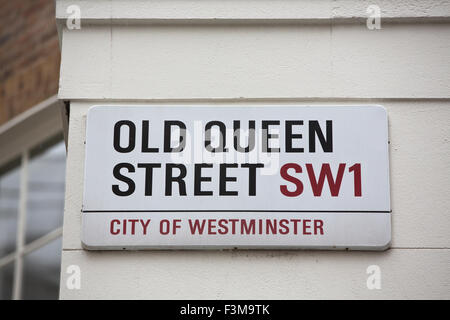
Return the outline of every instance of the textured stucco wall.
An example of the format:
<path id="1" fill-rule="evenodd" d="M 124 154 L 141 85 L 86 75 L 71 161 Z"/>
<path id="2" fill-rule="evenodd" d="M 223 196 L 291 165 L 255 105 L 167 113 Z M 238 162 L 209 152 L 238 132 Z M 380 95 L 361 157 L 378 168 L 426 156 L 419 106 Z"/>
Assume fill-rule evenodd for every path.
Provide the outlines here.
<path id="1" fill-rule="evenodd" d="M 403 20 L 382 23 L 382 30 L 369 31 L 359 19 L 338 23 L 332 19 L 315 23 L 304 17 L 288 23 L 282 21 L 241 23 L 195 23 L 187 21 L 179 23 L 91 25 L 70 31 L 62 28 L 62 54 L 60 98 L 71 100 L 61 283 L 61 298 L 212 298 L 450 298 L 450 201 L 448 197 L 450 186 L 450 125 L 450 21 L 425 20 L 405 11 Z M 83 186 L 85 119 L 88 106 L 104 103 L 120 105 L 119 101 L 136 104 L 170 104 L 197 103 L 213 105 L 223 103 L 276 104 L 337 104 L 341 105 L 380 104 L 387 108 L 389 121 L 393 240 L 391 249 L 384 252 L 278 251 L 155 251 L 133 252 L 87 252 L 80 247 L 80 216 Z M 382 274 L 382 290 L 368 290 L 366 286 L 366 267 L 374 264 L 380 266 Z M 70 290 L 65 286 L 68 275 L 65 271 L 70 264 L 81 267 L 81 290 Z M 311 8 L 311 18 L 319 19 L 317 14 Z M 349 6 L 349 1 L 344 1 L 341 7 Z"/>

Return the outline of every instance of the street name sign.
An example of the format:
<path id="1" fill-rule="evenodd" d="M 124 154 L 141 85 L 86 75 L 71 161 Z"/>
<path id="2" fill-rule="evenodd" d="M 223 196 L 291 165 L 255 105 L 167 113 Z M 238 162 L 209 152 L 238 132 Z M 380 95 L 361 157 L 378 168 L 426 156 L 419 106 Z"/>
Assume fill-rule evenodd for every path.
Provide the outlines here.
<path id="1" fill-rule="evenodd" d="M 84 248 L 94 250 L 137 249 L 277 249 L 326 249 L 381 250 L 388 248 L 391 238 L 391 217 L 389 177 L 388 130 L 386 110 L 380 106 L 213 105 L 153 106 L 146 105 L 94 106 L 88 110 L 86 132 L 84 191 L 82 213 L 82 241 Z"/>

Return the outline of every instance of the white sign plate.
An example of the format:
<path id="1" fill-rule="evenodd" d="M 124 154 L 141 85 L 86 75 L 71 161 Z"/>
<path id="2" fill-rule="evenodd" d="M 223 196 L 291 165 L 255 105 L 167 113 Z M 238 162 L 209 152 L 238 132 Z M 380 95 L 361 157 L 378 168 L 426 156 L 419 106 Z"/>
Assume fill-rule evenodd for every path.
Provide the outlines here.
<path id="1" fill-rule="evenodd" d="M 388 248 L 391 238 L 391 227 L 387 114 L 382 106 L 190 106 L 94 106 L 88 111 L 87 122 L 85 173 L 82 224 L 82 242 L 86 249 L 178 249 L 277 248 L 381 250 Z"/>

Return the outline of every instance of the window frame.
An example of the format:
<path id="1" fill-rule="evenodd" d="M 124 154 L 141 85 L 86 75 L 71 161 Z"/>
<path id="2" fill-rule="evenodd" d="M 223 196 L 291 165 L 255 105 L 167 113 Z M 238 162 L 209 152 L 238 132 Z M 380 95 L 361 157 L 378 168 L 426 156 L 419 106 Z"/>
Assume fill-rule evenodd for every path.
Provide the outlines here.
<path id="1" fill-rule="evenodd" d="M 28 193 L 28 173 L 29 162 L 32 150 L 39 145 L 53 140 L 59 135 L 63 134 L 67 149 L 67 124 L 66 109 L 64 103 L 58 100 L 56 95 L 55 95 L 24 112 L 2 125 L 0 127 L 0 168 L 6 166 L 13 161 L 20 159 L 19 205 L 17 215 L 16 247 L 14 251 L 6 255 L 0 257 L 0 269 L 14 262 L 14 268 L 12 294 L 12 300 L 20 300 L 22 296 L 24 261 L 25 256 L 41 248 L 62 236 L 62 226 L 51 231 L 27 244 L 25 243 Z"/>

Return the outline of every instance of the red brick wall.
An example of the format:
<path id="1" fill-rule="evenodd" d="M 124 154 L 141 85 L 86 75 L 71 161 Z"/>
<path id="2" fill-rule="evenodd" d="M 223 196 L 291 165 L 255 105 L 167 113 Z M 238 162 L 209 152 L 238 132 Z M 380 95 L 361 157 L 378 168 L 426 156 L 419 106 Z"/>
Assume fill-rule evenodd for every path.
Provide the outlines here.
<path id="1" fill-rule="evenodd" d="M 0 125 L 36 104 L 57 93 L 58 86 L 60 55 L 55 19 L 54 0 L 0 0 Z"/>

